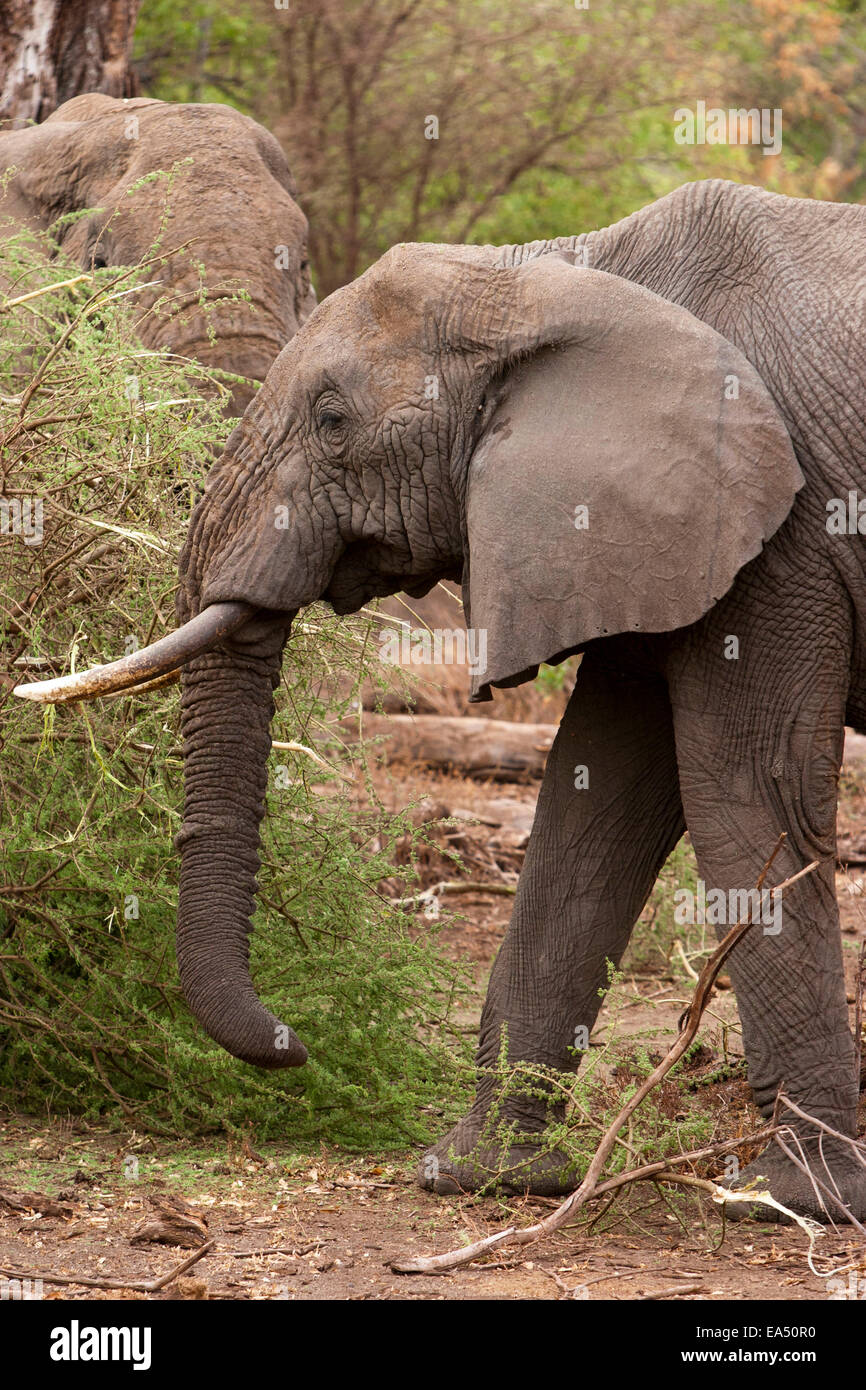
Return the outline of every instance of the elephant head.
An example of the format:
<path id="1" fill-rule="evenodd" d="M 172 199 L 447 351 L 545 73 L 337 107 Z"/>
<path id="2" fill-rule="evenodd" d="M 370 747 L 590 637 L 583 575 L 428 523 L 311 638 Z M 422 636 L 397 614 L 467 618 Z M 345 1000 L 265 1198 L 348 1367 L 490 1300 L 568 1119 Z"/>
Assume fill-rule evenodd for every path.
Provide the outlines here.
<path id="1" fill-rule="evenodd" d="M 148 278 L 159 286 L 136 296 L 135 305 L 144 308 L 163 295 L 165 312 L 142 318 L 139 332 L 147 347 L 162 347 L 256 380 L 263 380 L 273 360 L 315 307 L 306 250 L 307 221 L 295 201 L 296 187 L 278 142 L 256 122 L 223 105 L 181 105 L 146 99 L 121 100 L 90 93 L 67 101 L 41 125 L 0 135 L 0 171 L 15 166 L 0 209 L 16 223 L 41 231 L 61 220 L 57 233 L 63 252 L 83 268 L 131 264 L 174 250 L 185 248 L 154 267 Z M 232 402 L 238 414 L 250 400 L 252 390 L 239 386 Z M 200 264 L 204 266 L 207 295 L 214 301 L 209 311 L 203 309 Z M 155 172 L 170 173 L 177 165 L 170 187 Z M 233 298 L 241 289 L 249 298 Z"/>
<path id="2" fill-rule="evenodd" d="M 419 245 L 395 247 L 356 282 L 329 297 L 281 354 L 210 475 L 182 553 L 177 612 L 185 627 L 156 647 L 93 673 L 19 689 L 35 698 L 71 698 L 159 678 L 182 665 L 186 784 L 178 931 L 178 966 L 189 1003 L 208 1031 L 235 1055 L 262 1066 L 297 1065 L 307 1057 L 303 1045 L 256 999 L 248 973 L 247 936 L 254 899 L 272 700 L 284 644 L 297 609 L 324 597 L 341 614 L 401 588 L 420 595 L 443 577 L 462 577 L 470 623 L 487 634 L 487 669 L 475 676 L 475 698 L 531 676 L 537 666 L 614 632 L 666 632 L 692 624 L 718 600 L 783 521 L 803 480 L 785 428 L 759 377 L 737 349 L 686 311 L 623 279 L 576 266 L 556 253 L 510 267 L 494 249 Z"/>

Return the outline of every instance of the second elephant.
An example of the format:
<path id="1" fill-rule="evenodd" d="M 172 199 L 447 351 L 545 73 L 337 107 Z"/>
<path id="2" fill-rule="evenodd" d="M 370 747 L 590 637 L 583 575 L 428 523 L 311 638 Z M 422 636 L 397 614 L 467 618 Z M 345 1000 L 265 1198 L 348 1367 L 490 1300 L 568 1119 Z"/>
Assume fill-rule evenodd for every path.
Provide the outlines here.
<path id="1" fill-rule="evenodd" d="M 63 253 L 85 270 L 108 265 L 130 265 L 149 259 L 158 240 L 161 254 L 181 248 L 149 276 L 159 286 L 134 296 L 137 311 L 163 296 L 165 311 L 142 318 L 140 331 L 145 347 L 161 347 L 254 380 L 263 380 L 276 355 L 305 321 L 315 305 L 306 250 L 307 221 L 297 203 L 295 184 L 279 143 L 259 124 L 229 107 L 216 104 L 176 104 L 141 98 L 123 100 L 89 93 L 66 102 L 41 125 L 0 135 L 0 171 L 15 168 L 0 204 L 0 216 L 42 232 L 63 218 L 57 233 Z M 231 407 L 240 414 L 254 392 L 248 384 L 236 386 Z M 202 307 L 201 265 L 211 305 L 207 313 Z M 159 171 L 171 177 L 171 183 L 153 176 Z"/>

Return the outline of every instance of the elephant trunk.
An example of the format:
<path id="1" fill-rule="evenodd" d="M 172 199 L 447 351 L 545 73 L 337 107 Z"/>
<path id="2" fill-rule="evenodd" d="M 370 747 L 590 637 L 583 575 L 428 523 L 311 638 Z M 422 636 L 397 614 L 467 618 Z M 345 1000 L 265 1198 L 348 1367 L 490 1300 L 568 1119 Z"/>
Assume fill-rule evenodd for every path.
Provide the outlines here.
<path id="1" fill-rule="evenodd" d="M 259 864 L 259 829 L 264 811 L 274 688 L 278 680 L 285 630 L 278 650 L 265 658 L 223 649 L 193 660 L 184 670 L 182 708 L 185 767 L 185 804 L 183 825 L 175 840 L 182 856 L 177 933 L 177 958 L 184 994 L 193 1013 L 213 1039 L 238 1058 L 264 1068 L 300 1066 L 308 1056 L 297 1035 L 264 1007 L 254 991 L 249 972 L 249 935 Z"/>

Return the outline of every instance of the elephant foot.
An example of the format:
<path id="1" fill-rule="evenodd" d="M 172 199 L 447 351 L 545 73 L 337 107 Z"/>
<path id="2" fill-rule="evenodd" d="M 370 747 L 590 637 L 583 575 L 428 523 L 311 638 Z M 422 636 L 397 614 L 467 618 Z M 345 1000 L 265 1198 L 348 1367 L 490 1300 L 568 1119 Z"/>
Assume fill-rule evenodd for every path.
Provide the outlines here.
<path id="1" fill-rule="evenodd" d="M 797 1214 L 822 1223 L 832 1221 L 845 1223 L 846 1216 L 821 1188 L 815 1189 L 807 1174 L 803 1172 L 774 1144 L 745 1168 L 737 1179 L 727 1185 L 733 1190 L 745 1188 L 751 1184 Z M 811 1170 L 820 1183 L 838 1195 L 856 1221 L 866 1221 L 866 1168 L 859 1163 L 850 1149 L 837 1141 L 826 1140 L 821 1154 L 815 1142 L 802 1143 L 804 1158 L 793 1144 L 787 1144 Z M 725 1204 L 726 1217 L 731 1220 L 752 1219 L 790 1224 L 790 1218 L 771 1207 L 760 1203 L 739 1203 Z"/>
<path id="2" fill-rule="evenodd" d="M 552 1197 L 568 1194 L 578 1185 L 579 1178 L 574 1166 L 562 1151 L 544 1149 L 542 1130 L 535 1141 L 532 1134 L 520 1134 L 515 1142 L 506 1147 L 482 1136 L 483 1124 L 469 1115 L 457 1123 L 454 1129 L 425 1154 L 417 1169 L 417 1182 L 423 1188 L 442 1196 L 485 1190 Z"/>

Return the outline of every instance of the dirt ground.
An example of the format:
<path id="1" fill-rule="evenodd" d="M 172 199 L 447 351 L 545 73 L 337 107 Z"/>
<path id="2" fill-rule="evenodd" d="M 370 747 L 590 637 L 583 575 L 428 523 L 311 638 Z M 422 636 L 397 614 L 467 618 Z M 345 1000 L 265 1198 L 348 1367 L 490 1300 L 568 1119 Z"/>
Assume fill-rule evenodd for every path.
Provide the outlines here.
<path id="1" fill-rule="evenodd" d="M 463 1201 L 433 1197 L 414 1186 L 409 1163 L 343 1162 L 324 1156 L 312 1165 L 274 1147 L 256 1159 L 160 1142 L 152 1145 L 132 1136 L 78 1133 L 16 1117 L 2 1123 L 4 1189 L 50 1191 L 55 1200 L 43 1215 L 6 1209 L 0 1224 L 0 1261 L 5 1275 L 49 1274 L 71 1280 L 69 1284 L 43 1286 L 48 1299 L 507 1299 L 636 1299 L 658 1294 L 691 1299 L 813 1299 L 825 1297 L 822 1281 L 810 1273 L 804 1257 L 804 1236 L 795 1228 L 729 1223 L 720 1249 L 720 1220 L 713 1212 L 678 1220 L 651 1188 L 634 1207 L 631 1230 L 567 1230 L 536 1248 L 443 1276 L 397 1275 L 388 1266 L 393 1258 L 457 1247 L 512 1222 L 530 1223 L 556 1204 L 538 1199 Z M 216 1244 L 186 1273 L 159 1292 L 94 1289 L 75 1283 L 75 1277 L 142 1282 L 170 1272 L 191 1254 L 188 1249 L 151 1243 L 132 1244 L 132 1236 L 179 1197 Z M 856 1258 L 854 1243 L 835 1236 L 822 1241 L 822 1255 L 841 1266 Z M 130 1149 L 139 1157 L 138 1178 L 126 1177 Z"/>
<path id="2" fill-rule="evenodd" d="M 799 1300 L 827 1299 L 826 1281 L 810 1271 L 803 1231 L 771 1223 L 726 1223 L 707 1198 L 641 1185 L 600 1220 L 598 1208 L 543 1243 L 441 1276 L 396 1274 L 389 1265 L 401 1256 L 434 1253 L 466 1244 L 509 1224 L 530 1224 L 557 1204 L 536 1198 L 438 1198 L 413 1183 L 418 1152 L 351 1159 L 334 1151 L 300 1157 L 288 1144 L 233 1148 L 225 1140 L 198 1145 L 14 1114 L 0 1115 L 0 1278 L 43 1277 L 42 1297 L 49 1299 L 376 1300 L 582 1299 Z M 534 812 L 537 785 L 486 785 L 419 771 L 383 775 L 382 795 L 419 803 L 419 819 L 446 812 L 459 823 L 447 830 L 474 882 L 514 883 Z M 637 957 L 603 1010 L 592 1041 L 602 1041 L 614 1011 L 619 1037 L 649 1039 L 660 1054 L 672 1038 L 691 989 L 686 967 L 648 968 Z M 866 760 L 857 746 L 842 780 L 839 821 L 840 846 L 852 863 L 837 874 L 853 1022 L 858 945 L 866 939 Z M 704 1092 L 721 1134 L 744 1133 L 757 1122 L 742 1071 L 735 999 L 728 988 L 714 995 L 701 1035 L 712 1070 L 724 1057 L 726 1072 Z M 478 1000 L 463 1024 L 475 1028 L 488 970 L 509 918 L 512 897 L 473 892 L 443 899 L 443 943 L 447 951 L 477 964 Z M 866 1272 L 866 1250 L 847 1227 L 820 1240 L 816 1264 L 825 1271 L 854 1263 Z M 171 1273 L 205 1241 L 214 1243 L 190 1268 L 154 1292 L 133 1287 Z M 424 876 L 427 884 L 453 875 L 433 851 Z M 117 1281 L 123 1288 L 90 1287 L 76 1280 Z"/>

